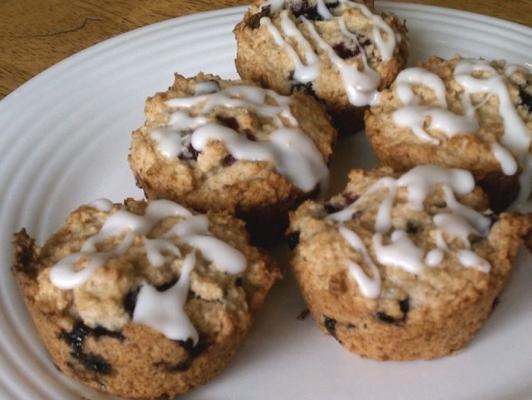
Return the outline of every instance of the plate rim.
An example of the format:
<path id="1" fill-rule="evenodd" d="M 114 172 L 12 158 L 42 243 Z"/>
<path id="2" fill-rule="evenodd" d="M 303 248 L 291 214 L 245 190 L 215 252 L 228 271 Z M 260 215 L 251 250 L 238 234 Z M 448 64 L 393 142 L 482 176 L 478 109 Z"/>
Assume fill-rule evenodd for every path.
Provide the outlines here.
<path id="1" fill-rule="evenodd" d="M 78 62 L 91 57 L 93 52 L 98 52 L 116 44 L 121 42 L 123 43 L 138 36 L 142 36 L 148 32 L 154 32 L 160 29 L 165 29 L 176 23 L 185 24 L 201 19 L 213 17 L 223 17 L 243 12 L 248 7 L 244 6 L 206 11 L 185 16 L 173 18 L 148 25 L 121 34 L 105 40 L 69 56 L 58 63 L 51 66 L 30 79 L 24 83 L 0 101 L 0 114 L 4 107 L 9 107 L 10 103 L 10 99 L 16 99 L 19 95 L 24 95 L 26 91 L 32 89 L 32 84 L 39 84 L 41 79 L 56 79 L 55 73 L 60 72 L 65 68 L 75 67 Z M 515 25 L 521 29 L 521 25 L 508 21 L 464 11 L 435 6 L 429 6 L 406 3 L 396 3 L 387 1 L 376 3 L 386 9 L 403 9 L 408 11 L 413 10 L 434 14 L 438 14 L 454 18 L 458 14 L 471 19 L 480 21 L 485 20 L 493 20 L 502 28 L 506 29 L 508 25 Z M 2 376 L 0 376 L 0 390 L 10 391 L 11 386 L 4 386 Z M 532 37 L 532 29 L 524 27 L 527 29 L 526 35 Z M 71 60 L 80 57 L 73 65 Z M 0 192 L 0 199 L 4 196 Z M 0 365 L 4 363 L 0 361 Z"/>

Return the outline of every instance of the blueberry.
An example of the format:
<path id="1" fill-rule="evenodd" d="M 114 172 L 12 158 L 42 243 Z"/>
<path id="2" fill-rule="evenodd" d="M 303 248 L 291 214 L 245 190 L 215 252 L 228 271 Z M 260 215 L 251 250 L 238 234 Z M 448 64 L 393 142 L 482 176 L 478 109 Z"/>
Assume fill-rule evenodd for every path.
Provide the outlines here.
<path id="1" fill-rule="evenodd" d="M 325 3 L 326 7 L 330 10 L 332 10 L 338 7 L 340 3 L 339 1 L 333 1 L 329 2 L 325 1 Z"/>
<path id="2" fill-rule="evenodd" d="M 200 152 L 195 149 L 192 145 L 193 144 L 189 144 L 186 151 L 179 154 L 178 157 L 179 159 L 184 161 L 187 160 L 197 160 L 198 156 Z"/>
<path id="3" fill-rule="evenodd" d="M 236 159 L 230 154 L 229 154 L 222 160 L 222 164 L 225 168 L 226 167 L 233 165 L 236 161 Z"/>
<path id="4" fill-rule="evenodd" d="M 324 204 L 325 211 L 329 214 L 332 214 L 342 210 L 344 207 L 340 205 L 329 203 L 325 203 L 327 204 Z"/>
<path id="5" fill-rule="evenodd" d="M 265 7 L 262 7 L 260 11 L 257 13 L 252 15 L 248 18 L 246 23 L 248 27 L 249 27 L 254 30 L 258 29 L 260 25 L 260 22 L 261 18 L 270 16 L 271 10 L 271 6 L 269 5 Z"/>
<path id="6" fill-rule="evenodd" d="M 341 42 L 334 45 L 333 48 L 335 52 L 340 58 L 345 59 L 351 58 L 359 54 L 360 50 L 357 46 L 353 49 L 352 49 L 346 46 L 344 42 Z"/>
<path id="7" fill-rule="evenodd" d="M 366 38 L 362 38 L 358 40 L 360 46 L 365 47 L 366 47 L 372 43 L 370 39 Z"/>
<path id="8" fill-rule="evenodd" d="M 240 127 L 238 122 L 237 119 L 231 116 L 227 117 L 223 116 L 217 116 L 217 120 L 223 125 L 232 129 L 236 131 L 238 131 Z"/>
<path id="9" fill-rule="evenodd" d="M 131 318 L 132 318 L 136 303 L 137 299 L 137 296 L 140 289 L 140 287 L 136 287 L 128 292 L 125 296 L 122 303 L 123 303 L 123 307 L 130 317 Z"/>
<path id="10" fill-rule="evenodd" d="M 403 314 L 403 319 L 401 320 L 405 321 L 410 310 L 410 304 L 409 297 L 406 297 L 406 298 L 399 301 L 399 305 L 400 309 Z"/>
<path id="11" fill-rule="evenodd" d="M 336 325 L 337 321 L 334 319 L 324 316 L 324 325 L 331 336 L 335 337 L 336 339 Z"/>
<path id="12" fill-rule="evenodd" d="M 521 98 L 521 102 L 524 107 L 526 107 L 527 111 L 530 113 L 532 110 L 532 95 L 527 91 L 525 87 L 519 87 L 519 97 Z"/>
<path id="13" fill-rule="evenodd" d="M 306 318 L 309 314 L 309 309 L 307 308 L 301 311 L 296 318 L 299 320 L 305 320 Z"/>
<path id="14" fill-rule="evenodd" d="M 315 93 L 312 86 L 312 82 L 303 83 L 297 82 L 292 84 L 291 89 L 291 93 L 293 93 L 297 91 L 300 91 L 308 95 L 315 96 Z"/>
<path id="15" fill-rule="evenodd" d="M 416 235 L 414 234 L 418 233 L 420 228 L 418 224 L 414 222 L 410 221 L 408 221 L 406 227 L 406 232 L 409 234 Z"/>
<path id="16" fill-rule="evenodd" d="M 390 324 L 394 324 L 398 321 L 395 318 L 381 311 L 378 311 L 375 315 L 376 318 L 383 322 Z"/>
<path id="17" fill-rule="evenodd" d="M 490 222 L 490 228 L 498 221 L 499 217 L 496 213 L 491 212 L 484 216 L 488 218 L 489 218 Z"/>
<path id="18" fill-rule="evenodd" d="M 168 281 L 162 284 L 155 287 L 157 291 L 162 292 L 163 292 L 169 289 L 173 286 L 174 286 L 178 279 L 177 278 L 176 276 Z"/>
<path id="19" fill-rule="evenodd" d="M 310 20 L 321 20 L 323 19 L 317 10 L 317 5 L 311 6 L 307 0 L 303 0 L 298 2 L 291 6 L 291 10 L 294 16 L 298 18 L 302 16 Z"/>
<path id="20" fill-rule="evenodd" d="M 477 244 L 483 241 L 484 239 L 485 238 L 479 235 L 473 234 L 469 236 L 469 240 L 471 244 Z"/>
<path id="21" fill-rule="evenodd" d="M 84 341 L 90 334 L 98 339 L 103 336 L 108 336 L 122 341 L 126 338 L 119 332 L 110 331 L 102 327 L 90 328 L 82 322 L 78 320 L 70 332 L 63 330 L 58 334 L 58 338 L 63 340 L 70 345 L 71 349 L 70 355 L 77 360 L 88 369 L 101 374 L 109 374 L 113 371 L 111 365 L 102 357 L 98 355 L 84 351 Z"/>
<path id="22" fill-rule="evenodd" d="M 297 231 L 289 233 L 286 237 L 286 240 L 289 247 L 289 248 L 293 250 L 298 245 L 300 236 L 300 232 L 298 231 Z"/>
<path id="23" fill-rule="evenodd" d="M 447 203 L 444 201 L 440 201 L 442 202 L 437 202 L 435 203 L 435 207 L 440 208 L 445 208 L 447 207 Z"/>
<path id="24" fill-rule="evenodd" d="M 183 360 L 176 363 L 170 363 L 165 361 L 155 362 L 153 366 L 163 368 L 168 372 L 180 372 L 188 370 L 191 366 L 194 359 L 198 357 L 202 353 L 209 347 L 209 343 L 201 338 L 195 346 L 193 342 L 190 338 L 185 341 L 176 341 L 187 353 L 187 357 Z"/>
<path id="25" fill-rule="evenodd" d="M 71 355 L 75 356 L 81 364 L 82 364 L 87 368 L 95 372 L 103 375 L 112 373 L 112 368 L 110 364 L 103 358 L 97 355 L 90 353 L 83 353 L 75 354 L 71 353 Z"/>
<path id="26" fill-rule="evenodd" d="M 398 325 L 405 322 L 407 318 L 408 314 L 410 310 L 410 301 L 408 297 L 398 302 L 400 310 L 403 314 L 402 318 L 399 319 L 391 316 L 381 311 L 376 312 L 375 317 L 379 320 L 385 323 L 390 324 Z"/>
<path id="27" fill-rule="evenodd" d="M 257 138 L 254 136 L 252 131 L 247 129 L 245 129 L 244 132 L 246 136 L 247 139 L 251 141 L 257 141 Z"/>
<path id="28" fill-rule="evenodd" d="M 113 338 L 121 341 L 125 340 L 125 338 L 121 332 L 115 331 L 111 331 L 105 328 L 100 326 L 96 326 L 95 328 L 88 328 L 90 329 L 89 333 L 90 335 L 95 337 L 98 339 L 105 336 Z"/>
<path id="29" fill-rule="evenodd" d="M 342 194 L 342 195 L 345 200 L 347 204 L 351 204 L 358 200 L 360 196 L 358 194 L 349 192 L 346 192 Z"/>

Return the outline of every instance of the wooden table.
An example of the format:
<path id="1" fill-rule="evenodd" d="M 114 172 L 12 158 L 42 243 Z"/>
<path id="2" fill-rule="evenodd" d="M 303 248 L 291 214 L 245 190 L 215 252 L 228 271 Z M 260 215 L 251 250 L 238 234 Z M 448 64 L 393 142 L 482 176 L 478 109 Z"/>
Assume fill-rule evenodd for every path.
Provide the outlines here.
<path id="1" fill-rule="evenodd" d="M 149 24 L 171 18 L 197 12 L 249 3 L 239 0 L 197 0 L 191 1 L 173 0 L 45 0 L 2 0 L 0 4 L 0 100 L 20 85 L 48 67 L 73 54 L 96 43 L 121 33 Z M 497 17 L 532 26 L 532 0 L 407 0 L 414 3 L 428 4 L 459 9 Z"/>

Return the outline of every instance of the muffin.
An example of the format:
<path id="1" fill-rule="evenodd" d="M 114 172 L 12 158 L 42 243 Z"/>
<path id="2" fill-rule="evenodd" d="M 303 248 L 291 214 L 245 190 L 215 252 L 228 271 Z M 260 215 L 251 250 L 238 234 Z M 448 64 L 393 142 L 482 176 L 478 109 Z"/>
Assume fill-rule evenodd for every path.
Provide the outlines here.
<path id="1" fill-rule="evenodd" d="M 103 392 L 134 399 L 171 399 L 209 381 L 228 364 L 250 327 L 255 314 L 262 304 L 271 286 L 280 275 L 274 262 L 266 255 L 250 245 L 242 222 L 226 213 L 193 214 L 185 208 L 168 200 L 140 201 L 129 199 L 122 205 L 103 200 L 79 208 L 68 216 L 65 224 L 40 248 L 24 230 L 15 235 L 15 261 L 12 269 L 38 332 L 57 368 L 68 376 Z"/>
<path id="2" fill-rule="evenodd" d="M 300 92 L 289 97 L 279 95 L 271 90 L 260 88 L 246 82 L 224 80 L 212 75 L 201 74 L 188 79 L 176 74 L 174 84 L 166 91 L 149 98 L 146 103 L 146 123 L 133 133 L 129 157 L 129 163 L 138 183 L 149 199 L 166 198 L 202 212 L 213 211 L 227 211 L 244 220 L 254 242 L 268 245 L 281 236 L 287 225 L 287 213 L 307 198 L 316 194 L 327 186 L 328 176 L 327 164 L 336 138 L 336 133 L 324 109 L 314 98 Z"/>
<path id="3" fill-rule="evenodd" d="M 492 62 L 476 59 L 465 59 L 457 56 L 449 60 L 433 57 L 422 63 L 420 67 L 406 69 L 400 73 L 392 87 L 382 93 L 379 102 L 371 107 L 365 116 L 367 136 L 380 162 L 398 171 L 404 171 L 421 164 L 434 164 L 446 167 L 467 169 L 472 172 L 477 182 L 487 192 L 493 209 L 498 212 L 504 210 L 514 201 L 514 208 L 522 207 L 530 196 L 532 181 L 532 75 L 528 70 L 500 61 Z"/>
<path id="4" fill-rule="evenodd" d="M 371 171 L 355 170 L 350 173 L 346 189 L 325 204 L 307 201 L 291 215 L 290 236 L 294 249 L 291 265 L 300 289 L 315 321 L 323 331 L 331 335 L 347 349 L 364 357 L 381 360 L 431 359 L 453 353 L 466 345 L 488 317 L 512 270 L 512 262 L 524 237 L 532 233 L 532 216 L 508 213 L 498 216 L 487 209 L 487 199 L 468 171 L 428 165 L 417 167 L 399 176 L 386 166 Z"/>
<path id="5" fill-rule="evenodd" d="M 405 23 L 393 15 L 378 11 L 371 7 L 350 1 L 293 0 L 289 1 L 277 1 L 255 2 L 234 30 L 237 42 L 236 68 L 242 78 L 253 81 L 286 95 L 301 90 L 312 93 L 325 103 L 340 133 L 357 132 L 362 126 L 363 110 L 378 99 L 378 91 L 388 87 L 406 64 L 408 49 Z"/>

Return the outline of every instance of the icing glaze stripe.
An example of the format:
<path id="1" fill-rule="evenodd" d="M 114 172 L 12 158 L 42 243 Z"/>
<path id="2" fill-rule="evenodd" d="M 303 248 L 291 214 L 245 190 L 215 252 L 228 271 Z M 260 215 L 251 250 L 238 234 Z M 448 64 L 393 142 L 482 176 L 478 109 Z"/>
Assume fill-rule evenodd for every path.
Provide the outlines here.
<path id="1" fill-rule="evenodd" d="M 167 105 L 172 108 L 170 116 L 170 126 L 152 129 L 150 133 L 152 139 L 156 142 L 160 152 L 166 157 L 175 157 L 187 150 L 189 144 L 197 151 L 201 151 L 212 141 L 222 141 L 227 150 L 236 160 L 259 161 L 271 162 L 277 171 L 288 179 L 297 187 L 306 192 L 312 191 L 319 184 L 323 191 L 327 186 L 329 172 L 321 154 L 312 140 L 298 128 L 297 122 L 290 111 L 290 98 L 279 95 L 272 91 L 252 86 L 238 85 L 219 90 L 214 92 L 191 97 L 173 98 L 166 101 Z M 209 120 L 204 115 L 215 107 L 242 108 L 255 112 L 260 116 L 273 119 L 275 127 L 267 140 L 250 140 L 244 135 L 231 128 Z M 195 107 L 200 116 L 191 117 L 187 110 Z M 271 100 L 275 101 L 277 105 L 271 105 Z M 215 90 L 213 86 L 208 90 Z"/>
<path id="2" fill-rule="evenodd" d="M 352 261 L 348 261 L 348 268 L 364 296 L 370 298 L 378 297 L 380 290 L 380 275 L 365 245 L 357 234 L 344 225 L 359 209 L 359 205 L 365 203 L 370 195 L 378 191 L 388 191 L 377 208 L 372 239 L 372 247 L 379 265 L 400 268 L 410 273 L 421 274 L 425 267 L 437 267 L 447 256 L 454 257 L 466 268 L 473 268 L 486 273 L 491 269 L 490 263 L 476 254 L 471 249 L 470 235 L 485 236 L 489 233 L 490 220 L 475 210 L 458 202 L 453 194 L 465 195 L 472 192 L 476 186 L 473 177 L 468 171 L 457 169 L 447 169 L 436 166 L 427 165 L 416 167 L 398 178 L 384 177 L 371 184 L 360 197 L 347 208 L 336 213 L 330 214 L 328 218 L 339 223 L 338 229 L 342 237 L 363 257 L 365 264 L 371 271 L 370 278 L 360 266 Z M 435 227 L 432 232 L 436 247 L 426 251 L 413 242 L 403 229 L 392 229 L 392 210 L 399 188 L 407 188 L 407 206 L 413 210 L 424 210 L 424 200 L 438 188 L 442 189 L 448 211 L 434 215 L 432 221 Z M 446 243 L 454 238 L 459 239 L 463 247 L 453 250 Z M 389 244 L 384 243 L 386 234 L 389 234 Z"/>

